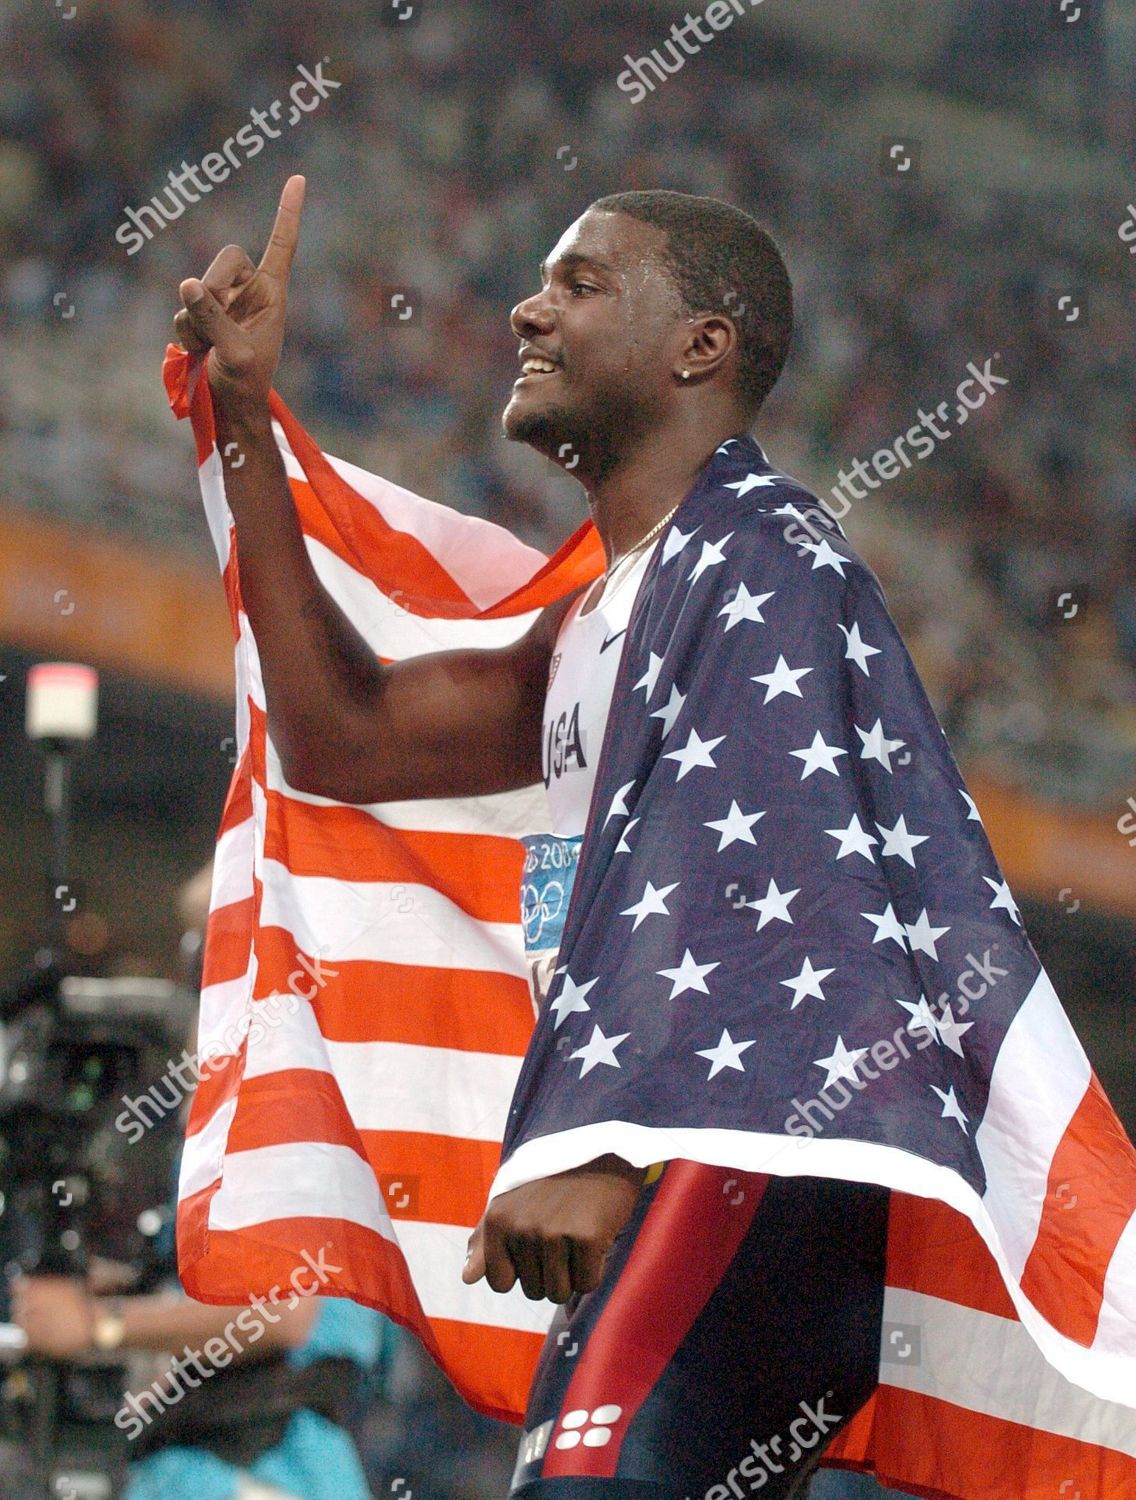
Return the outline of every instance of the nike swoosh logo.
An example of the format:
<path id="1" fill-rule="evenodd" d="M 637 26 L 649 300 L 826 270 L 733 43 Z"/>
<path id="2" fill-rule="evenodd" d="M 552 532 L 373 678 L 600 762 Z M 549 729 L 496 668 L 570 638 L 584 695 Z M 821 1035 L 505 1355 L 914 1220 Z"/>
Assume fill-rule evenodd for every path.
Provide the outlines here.
<path id="1" fill-rule="evenodd" d="M 624 629 L 611 636 L 606 638 L 599 649 L 601 655 L 608 646 L 612 644 L 626 634 L 627 626 Z"/>

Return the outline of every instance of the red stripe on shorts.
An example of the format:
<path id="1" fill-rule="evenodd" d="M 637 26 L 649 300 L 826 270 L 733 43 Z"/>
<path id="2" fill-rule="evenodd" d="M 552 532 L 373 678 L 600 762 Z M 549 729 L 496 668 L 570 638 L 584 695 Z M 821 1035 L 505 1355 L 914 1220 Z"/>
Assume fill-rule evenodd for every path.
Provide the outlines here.
<path id="1" fill-rule="evenodd" d="M 614 1477 L 627 1428 L 721 1281 L 750 1226 L 769 1179 L 768 1174 L 747 1174 L 684 1160 L 673 1160 L 668 1164 L 621 1273 L 580 1354 L 546 1450 L 540 1477 L 581 1476 Z"/>

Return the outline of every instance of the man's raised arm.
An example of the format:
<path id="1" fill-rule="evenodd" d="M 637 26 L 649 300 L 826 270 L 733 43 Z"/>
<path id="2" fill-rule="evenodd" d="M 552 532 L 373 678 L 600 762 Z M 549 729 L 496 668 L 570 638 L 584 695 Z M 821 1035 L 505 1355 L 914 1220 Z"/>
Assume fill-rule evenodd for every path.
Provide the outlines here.
<path id="1" fill-rule="evenodd" d="M 220 452 L 241 455 L 240 466 L 225 465 L 225 490 L 237 531 L 242 600 L 257 641 L 270 730 L 289 785 L 349 803 L 483 793 L 531 784 L 541 776 L 540 724 L 548 667 L 556 633 L 570 598 L 545 608 L 525 637 L 507 647 L 491 650 L 450 650 L 384 666 L 318 580 L 307 552 L 284 466 L 272 434 L 268 398 L 282 348 L 289 273 L 298 239 L 305 180 L 295 175 L 285 184 L 269 244 L 256 268 L 240 246 L 226 245 L 201 279 L 188 278 L 179 287 L 183 308 L 174 319 L 179 340 L 188 351 L 205 354 Z"/>

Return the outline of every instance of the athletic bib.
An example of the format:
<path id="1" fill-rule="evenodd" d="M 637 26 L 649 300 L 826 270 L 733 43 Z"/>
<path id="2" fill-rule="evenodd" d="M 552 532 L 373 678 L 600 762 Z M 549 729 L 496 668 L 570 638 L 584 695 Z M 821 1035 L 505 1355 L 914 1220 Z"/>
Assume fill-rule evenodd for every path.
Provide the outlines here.
<path id="1" fill-rule="evenodd" d="M 534 1006 L 538 1014 L 551 985 L 579 857 L 582 837 L 565 838 L 552 833 L 524 837 L 525 857 L 521 888 L 521 914 Z"/>

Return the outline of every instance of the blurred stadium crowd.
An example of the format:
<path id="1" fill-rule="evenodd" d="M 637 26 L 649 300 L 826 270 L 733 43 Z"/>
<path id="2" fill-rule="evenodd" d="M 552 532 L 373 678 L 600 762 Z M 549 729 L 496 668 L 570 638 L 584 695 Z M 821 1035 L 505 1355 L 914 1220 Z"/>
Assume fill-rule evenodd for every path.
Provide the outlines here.
<path id="1" fill-rule="evenodd" d="M 1007 383 L 920 463 L 854 501 L 841 522 L 875 569 L 963 768 L 1070 803 L 1118 808 L 1129 792 L 1136 739 L 1136 540 L 1134 256 L 1118 230 L 1131 208 L 1116 187 L 1136 155 L 1136 23 L 1092 10 L 1074 52 L 1061 53 L 1039 0 L 892 1 L 897 37 L 940 15 L 920 62 L 897 78 L 884 54 L 837 60 L 755 15 L 635 106 L 615 83 L 625 55 L 642 56 L 666 37 L 670 11 L 589 3 L 536 10 L 515 0 L 415 1 L 395 8 L 326 0 L 105 0 L 52 7 L 15 0 L 0 15 L 0 444 L 5 503 L 207 556 L 188 431 L 170 418 L 158 376 L 181 281 L 236 239 L 256 257 L 286 175 L 304 171 L 309 190 L 278 389 L 321 446 L 437 500 L 492 518 L 550 551 L 586 514 L 572 479 L 502 436 L 499 417 L 517 368 L 508 310 L 538 285 L 537 263 L 592 198 L 623 189 L 665 187 L 723 197 L 757 216 L 781 243 L 795 280 L 798 315 L 791 361 L 756 430 L 772 459 L 828 499 L 841 471 L 887 447 L 991 358 Z M 419 1494 L 496 1495 L 514 1438 L 444 1398 L 441 1378 L 400 1343 L 361 1441 L 375 1493 L 395 1474 Z M 114 233 L 126 212 L 161 192 L 169 172 L 199 161 L 319 62 L 341 87 L 129 257 Z M 906 103 L 940 104 L 915 175 L 900 181 L 878 161 L 889 130 L 908 138 Z M 1009 165 L 988 158 L 991 133 L 1019 154 Z"/>
<path id="2" fill-rule="evenodd" d="M 201 553 L 206 547 L 184 432 L 165 413 L 156 374 L 183 276 L 201 273 L 220 247 L 237 238 L 257 254 L 284 176 L 302 169 L 310 184 L 279 389 L 321 445 L 441 501 L 497 519 L 549 549 L 584 516 L 576 485 L 500 435 L 499 415 L 516 368 L 507 310 L 535 287 L 538 260 L 592 198 L 614 189 L 661 186 L 722 196 L 756 214 L 782 243 L 795 278 L 799 318 L 791 363 L 757 430 L 773 458 L 827 496 L 841 468 L 886 446 L 995 353 L 1008 384 L 928 459 L 854 504 L 843 524 L 876 569 L 960 760 L 1059 799 L 1098 805 L 1124 796 L 1136 731 L 1136 486 L 1132 465 L 1133 261 L 1117 232 L 1126 207 L 1100 172 L 1011 188 L 966 139 L 967 118 L 1007 118 L 1027 161 L 1060 150 L 1114 167 L 1133 158 L 1132 27 L 1087 21 L 1073 68 L 1055 57 L 1044 7 L 994 0 L 955 5 L 912 89 L 952 95 L 959 137 L 923 141 L 923 172 L 908 182 L 885 176 L 848 119 L 888 81 L 870 61 L 836 64 L 751 22 L 635 107 L 614 83 L 622 54 L 641 55 L 667 35 L 663 15 L 583 5 L 572 14 L 508 4 L 424 5 L 408 24 L 363 5 L 114 0 L 57 23 L 52 47 L 41 46 L 39 13 L 9 11 L 0 52 L 0 321 L 9 350 L 0 386 L 0 442 L 12 500 Z M 196 163 L 318 61 L 341 88 L 129 257 L 112 233 L 126 210 L 158 194 L 181 163 Z M 919 5 L 894 0 L 897 16 L 916 28 Z M 934 159 L 953 158 L 954 176 L 932 170 Z"/>

